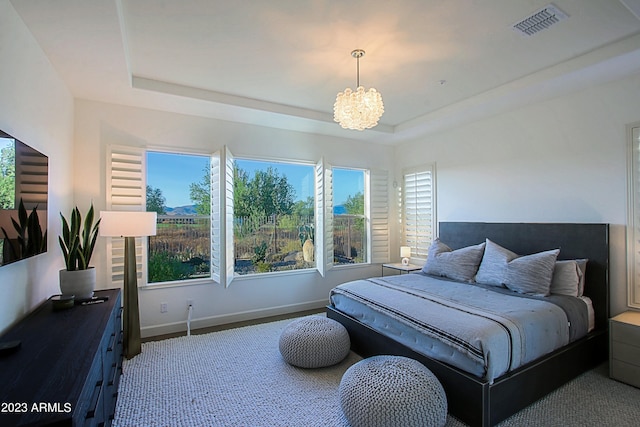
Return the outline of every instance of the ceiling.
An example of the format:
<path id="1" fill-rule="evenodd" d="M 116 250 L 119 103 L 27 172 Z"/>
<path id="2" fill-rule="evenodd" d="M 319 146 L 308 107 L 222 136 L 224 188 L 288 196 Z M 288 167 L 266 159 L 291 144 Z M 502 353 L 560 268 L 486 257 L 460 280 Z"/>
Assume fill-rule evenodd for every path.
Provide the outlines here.
<path id="1" fill-rule="evenodd" d="M 512 29 L 512 25 L 550 4 L 547 0 L 357 0 L 343 1 L 319 0 L 179 0 L 10 0 L 13 6 L 75 97 L 176 112 L 252 124 L 390 144 L 597 83 L 640 73 L 640 0 L 555 0 L 553 4 L 570 17 L 532 36 L 523 36 Z M 333 119 L 333 105 L 337 92 L 356 85 L 356 61 L 349 53 L 358 47 L 367 53 L 360 61 L 360 83 L 367 88 L 374 87 L 384 96 L 385 112 L 376 128 L 363 131 L 343 130 Z"/>

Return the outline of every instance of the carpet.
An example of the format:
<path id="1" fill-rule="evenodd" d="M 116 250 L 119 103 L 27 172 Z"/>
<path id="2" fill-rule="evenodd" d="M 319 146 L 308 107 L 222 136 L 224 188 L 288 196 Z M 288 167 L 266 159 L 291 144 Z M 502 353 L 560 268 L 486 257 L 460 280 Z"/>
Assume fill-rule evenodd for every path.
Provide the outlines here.
<path id="1" fill-rule="evenodd" d="M 328 368 L 306 369 L 289 366 L 281 357 L 278 346 L 280 333 L 292 320 L 284 320 L 201 335 L 193 335 L 142 344 L 142 353 L 130 360 L 125 360 L 113 426 L 195 426 L 348 426 L 339 407 L 337 391 L 339 383 L 346 369 L 362 358 L 352 353 L 340 364 Z"/>
<path id="2" fill-rule="evenodd" d="M 275 322 L 205 334 L 143 343 L 141 354 L 124 362 L 114 422 L 115 427 L 164 426 L 174 427 L 209 426 L 286 427 L 301 426 L 348 426 L 340 409 L 337 392 L 340 381 L 346 369 L 361 358 L 352 352 L 341 364 L 326 368 L 306 369 L 292 367 L 284 362 L 278 350 L 279 335 L 291 320 Z M 532 426 L 637 426 L 640 418 L 640 390 L 609 379 L 606 364 L 586 373 L 501 423 L 500 427 Z M 465 425 L 449 415 L 446 427 L 459 427 Z"/>

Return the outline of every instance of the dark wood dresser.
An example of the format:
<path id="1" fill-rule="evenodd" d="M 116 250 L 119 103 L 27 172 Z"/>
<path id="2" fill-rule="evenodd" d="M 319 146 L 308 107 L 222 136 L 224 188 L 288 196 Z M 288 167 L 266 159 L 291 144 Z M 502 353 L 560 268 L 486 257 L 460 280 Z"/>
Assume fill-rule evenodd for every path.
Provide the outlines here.
<path id="1" fill-rule="evenodd" d="M 120 289 L 95 291 L 95 296 L 109 298 L 106 302 L 88 305 L 79 305 L 60 311 L 53 311 L 51 300 L 46 301 L 0 338 L 1 342 L 21 340 L 21 347 L 11 354 L 0 357 L 0 426 L 37 426 L 44 425 L 67 426 L 109 426 L 114 416 L 119 381 L 122 370 L 122 341 L 121 298 Z"/>

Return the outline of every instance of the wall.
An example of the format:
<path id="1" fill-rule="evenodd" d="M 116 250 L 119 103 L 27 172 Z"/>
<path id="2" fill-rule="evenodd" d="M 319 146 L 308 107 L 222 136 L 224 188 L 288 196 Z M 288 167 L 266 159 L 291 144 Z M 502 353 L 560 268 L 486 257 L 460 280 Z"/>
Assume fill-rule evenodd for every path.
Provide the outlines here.
<path id="1" fill-rule="evenodd" d="M 72 204 L 72 169 L 71 156 L 73 140 L 73 98 L 11 5 L 8 0 L 0 0 L 0 55 L 2 62 L 0 79 L 0 129 L 49 156 L 49 200 L 48 221 L 49 225 L 47 253 L 0 268 L 0 333 L 31 310 L 42 301 L 59 292 L 57 271 L 64 266 L 57 244 L 57 237 L 60 231 L 59 211 L 67 211 Z"/>
<path id="2" fill-rule="evenodd" d="M 391 170 L 393 163 L 393 148 L 295 132 L 291 132 L 197 117 L 108 104 L 90 101 L 78 100 L 76 104 L 75 196 L 78 203 L 86 209 L 92 200 L 97 210 L 106 209 L 106 152 L 109 144 L 126 145 L 204 153 L 211 153 L 227 145 L 235 157 L 250 156 L 263 156 L 267 158 L 282 158 L 315 162 L 322 158 L 334 166 L 345 166 Z M 142 335 L 147 336 L 186 330 L 187 300 L 194 300 L 192 328 L 200 327 L 324 306 L 327 302 L 330 289 L 337 284 L 347 280 L 380 274 L 380 266 L 360 266 L 332 270 L 323 278 L 316 272 L 293 273 L 235 279 L 228 288 L 215 284 L 144 288 L 139 291 Z M 93 262 L 98 270 L 99 287 L 107 286 L 107 270 L 106 239 L 100 238 Z M 168 313 L 160 313 L 160 302 L 168 302 Z"/>
<path id="3" fill-rule="evenodd" d="M 537 222 L 583 222 L 610 223 L 610 253 L 611 315 L 626 309 L 626 274 L 627 156 L 626 125 L 640 120 L 640 75 L 594 87 L 572 94 L 532 105 L 405 143 L 397 147 L 397 171 L 424 162 L 437 162 L 438 221 Z"/>

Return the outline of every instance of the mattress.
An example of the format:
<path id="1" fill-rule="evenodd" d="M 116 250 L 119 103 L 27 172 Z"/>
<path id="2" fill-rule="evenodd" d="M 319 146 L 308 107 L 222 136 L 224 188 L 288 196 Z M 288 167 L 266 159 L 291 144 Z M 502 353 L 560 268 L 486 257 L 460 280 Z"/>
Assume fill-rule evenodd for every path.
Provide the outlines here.
<path id="1" fill-rule="evenodd" d="M 419 273 L 351 281 L 340 285 L 331 291 L 330 302 L 334 308 L 426 356 L 449 364 L 490 382 L 502 375 L 561 347 L 587 334 L 589 327 L 589 310 L 583 299 L 564 296 L 534 297 L 520 294 L 504 289 L 458 282 Z"/>

